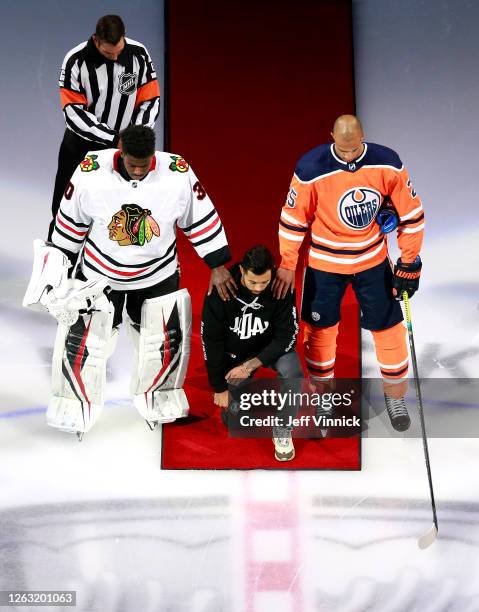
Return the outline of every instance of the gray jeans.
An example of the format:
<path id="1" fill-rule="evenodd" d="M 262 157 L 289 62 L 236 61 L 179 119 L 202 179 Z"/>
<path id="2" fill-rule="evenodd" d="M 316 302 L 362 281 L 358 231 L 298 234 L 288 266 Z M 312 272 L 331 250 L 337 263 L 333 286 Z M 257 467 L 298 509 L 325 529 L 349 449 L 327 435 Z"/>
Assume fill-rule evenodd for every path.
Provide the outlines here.
<path id="1" fill-rule="evenodd" d="M 271 366 L 278 374 L 279 378 L 289 378 L 300 379 L 304 377 L 304 375 L 297 352 L 295 350 L 284 354 Z"/>
<path id="2" fill-rule="evenodd" d="M 279 391 L 284 394 L 290 393 L 301 393 L 302 383 L 304 375 L 297 352 L 294 350 L 280 356 L 270 367 L 278 373 Z M 290 416 L 294 418 L 296 416 L 298 407 L 295 405 L 286 404 L 281 412 L 281 416 L 283 416 L 285 423 L 289 421 Z M 238 403 L 233 400 L 230 404 L 228 410 L 233 413 L 238 413 L 240 409 Z M 237 389 L 239 390 L 246 385 L 251 385 L 251 378 L 238 382 Z M 283 437 L 290 435 L 290 431 L 281 433 L 276 430 L 284 428 L 275 428 L 274 433 L 275 437 Z"/>

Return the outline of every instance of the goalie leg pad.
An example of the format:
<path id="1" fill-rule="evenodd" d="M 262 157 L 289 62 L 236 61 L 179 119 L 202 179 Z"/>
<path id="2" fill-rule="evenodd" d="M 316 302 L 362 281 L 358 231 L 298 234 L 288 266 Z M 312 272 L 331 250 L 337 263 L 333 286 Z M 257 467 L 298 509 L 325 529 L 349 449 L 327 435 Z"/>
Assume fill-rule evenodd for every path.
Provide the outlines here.
<path id="1" fill-rule="evenodd" d="M 130 325 L 130 332 L 136 351 L 136 356 L 131 385 L 135 406 L 143 418 L 151 422 L 168 422 L 188 415 L 188 404 L 185 393 L 181 388 L 185 379 L 190 353 L 191 329 L 191 299 L 186 288 L 166 295 L 144 301 L 141 312 L 141 324 L 138 332 L 138 326 Z"/>
<path id="2" fill-rule="evenodd" d="M 112 339 L 113 305 L 108 310 L 94 311 L 90 314 L 80 315 L 77 321 L 69 327 L 59 324 L 55 343 L 52 368 L 52 396 L 47 411 L 47 425 L 72 433 L 89 431 L 99 417 L 103 408 L 106 373 L 106 362 L 111 353 Z"/>

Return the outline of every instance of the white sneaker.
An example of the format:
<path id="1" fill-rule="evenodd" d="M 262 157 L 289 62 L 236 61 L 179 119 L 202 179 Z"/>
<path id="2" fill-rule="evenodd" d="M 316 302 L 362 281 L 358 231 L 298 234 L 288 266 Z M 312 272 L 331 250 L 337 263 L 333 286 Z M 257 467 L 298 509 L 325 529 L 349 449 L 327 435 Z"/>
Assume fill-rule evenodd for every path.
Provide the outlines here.
<path id="1" fill-rule="evenodd" d="M 275 456 L 276 460 L 281 461 L 288 461 L 292 460 L 295 456 L 295 451 L 293 443 L 291 436 L 287 437 L 273 437 L 273 441 L 275 449 Z"/>

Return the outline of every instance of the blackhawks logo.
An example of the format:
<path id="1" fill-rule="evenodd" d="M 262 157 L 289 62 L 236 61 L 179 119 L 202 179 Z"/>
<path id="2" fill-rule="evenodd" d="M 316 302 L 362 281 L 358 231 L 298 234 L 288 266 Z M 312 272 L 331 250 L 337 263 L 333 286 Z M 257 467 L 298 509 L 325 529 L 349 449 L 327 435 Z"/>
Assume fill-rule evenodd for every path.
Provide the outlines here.
<path id="1" fill-rule="evenodd" d="M 87 155 L 84 160 L 80 163 L 80 167 L 82 172 L 88 172 L 99 169 L 100 167 L 99 163 L 96 160 L 98 156 L 93 154 L 94 155 Z"/>
<path id="2" fill-rule="evenodd" d="M 172 156 L 174 155 L 170 156 L 173 161 L 169 166 L 169 169 L 173 171 L 178 171 L 182 173 L 187 172 L 189 168 L 189 164 L 182 158 L 178 156 Z"/>
<path id="3" fill-rule="evenodd" d="M 135 204 L 124 204 L 119 211 L 114 214 L 108 227 L 110 240 L 115 241 L 121 246 L 135 245 L 139 246 L 143 246 L 146 242 L 150 242 L 154 235 L 160 237 L 160 229 L 157 223 L 153 218 L 150 210 L 142 208 Z"/>

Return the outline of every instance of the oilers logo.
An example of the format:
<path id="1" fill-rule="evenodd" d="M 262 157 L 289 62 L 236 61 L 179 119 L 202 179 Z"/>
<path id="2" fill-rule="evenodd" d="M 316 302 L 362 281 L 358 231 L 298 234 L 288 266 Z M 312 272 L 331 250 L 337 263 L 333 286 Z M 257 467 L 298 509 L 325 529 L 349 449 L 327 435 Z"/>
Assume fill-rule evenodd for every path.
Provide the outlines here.
<path id="1" fill-rule="evenodd" d="M 355 230 L 360 230 L 366 228 L 373 222 L 381 204 L 381 194 L 377 191 L 373 189 L 364 187 L 357 187 L 346 192 L 341 196 L 338 205 L 338 214 L 340 219 L 346 226 Z"/>

